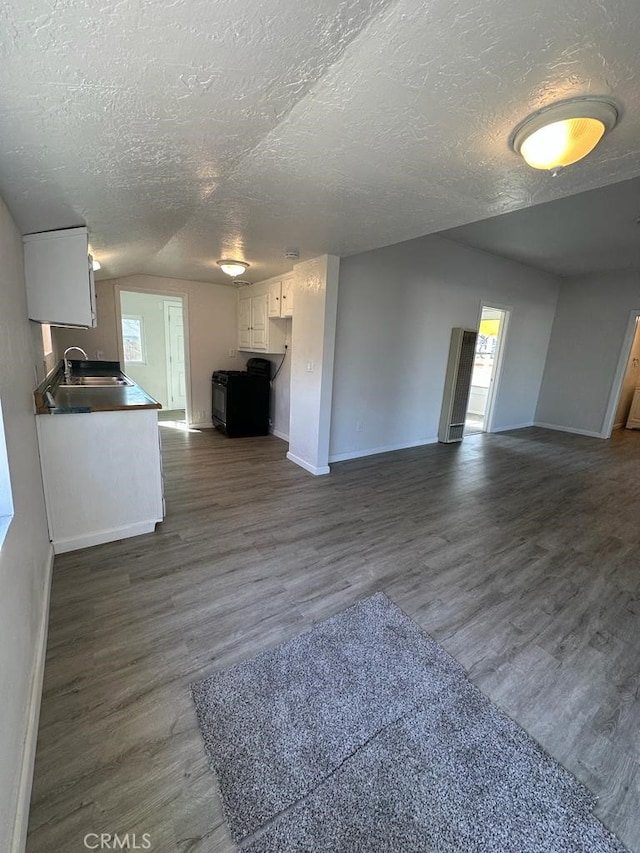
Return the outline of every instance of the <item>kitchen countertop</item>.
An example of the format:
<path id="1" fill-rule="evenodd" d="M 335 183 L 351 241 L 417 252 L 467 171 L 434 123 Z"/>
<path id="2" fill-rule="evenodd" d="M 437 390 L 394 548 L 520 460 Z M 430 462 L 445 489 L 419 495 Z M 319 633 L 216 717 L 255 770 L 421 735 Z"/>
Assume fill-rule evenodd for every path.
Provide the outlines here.
<path id="1" fill-rule="evenodd" d="M 61 386 L 64 376 L 64 362 L 61 360 L 34 392 L 36 414 L 64 414 L 162 408 L 161 404 L 152 398 L 137 384 L 102 387 L 78 386 L 67 387 Z M 71 360 L 72 376 L 116 376 L 133 381 L 121 371 L 119 362 Z"/>

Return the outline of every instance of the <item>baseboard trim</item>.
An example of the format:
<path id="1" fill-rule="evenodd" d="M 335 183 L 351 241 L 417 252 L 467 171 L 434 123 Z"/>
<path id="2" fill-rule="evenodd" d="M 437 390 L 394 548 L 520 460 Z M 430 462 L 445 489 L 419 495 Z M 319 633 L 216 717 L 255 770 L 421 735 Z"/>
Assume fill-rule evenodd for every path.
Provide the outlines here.
<path id="1" fill-rule="evenodd" d="M 214 429 L 212 422 L 203 422 L 201 423 L 189 423 L 188 426 L 189 429 Z"/>
<path id="2" fill-rule="evenodd" d="M 329 465 L 321 467 L 316 467 L 290 452 L 287 451 L 286 458 L 315 476 L 325 475 L 330 473 Z"/>
<path id="3" fill-rule="evenodd" d="M 162 522 L 161 518 L 97 532 L 81 536 L 54 541 L 53 545 L 55 554 L 59 554 L 109 542 L 154 532 L 157 523 Z"/>
<path id="4" fill-rule="evenodd" d="M 40 619 L 38 642 L 31 680 L 27 725 L 24 738 L 16 811 L 11 844 L 11 853 L 24 853 L 26 842 L 37 740 L 47 643 L 50 601 L 54 555 L 53 548 L 50 548 L 45 573 L 45 583 L 43 604 Z"/>
<path id="5" fill-rule="evenodd" d="M 272 428 L 271 430 L 270 428 L 270 433 L 274 435 L 276 437 L 286 442 L 289 442 L 289 435 L 282 432 L 283 431 L 277 430 Z"/>
<path id="6" fill-rule="evenodd" d="M 493 427 L 490 433 L 497 433 L 506 431 L 515 430 L 533 427 L 535 424 L 531 421 L 529 422 L 506 426 Z"/>
<path id="7" fill-rule="evenodd" d="M 603 439 L 607 438 L 607 436 L 600 432 L 585 430 L 558 425 L 535 421 L 533 425 L 537 427 L 558 431 L 575 434 L 588 437 Z"/>
<path id="8" fill-rule="evenodd" d="M 331 455 L 329 458 L 330 463 L 345 461 L 405 449 L 437 443 L 438 441 L 437 437 L 427 439 L 423 439 L 415 441 L 377 447 L 361 450 Z"/>

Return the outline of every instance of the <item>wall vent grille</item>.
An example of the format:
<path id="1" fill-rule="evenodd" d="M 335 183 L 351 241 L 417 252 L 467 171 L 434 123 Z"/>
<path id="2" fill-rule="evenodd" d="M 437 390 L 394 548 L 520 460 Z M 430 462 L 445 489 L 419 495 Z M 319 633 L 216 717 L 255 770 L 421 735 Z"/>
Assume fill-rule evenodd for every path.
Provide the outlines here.
<path id="1" fill-rule="evenodd" d="M 464 429 L 474 363 L 477 333 L 473 330 L 454 328 L 452 332 L 443 398 L 443 402 L 438 437 L 440 442 L 449 443 L 462 441 Z"/>

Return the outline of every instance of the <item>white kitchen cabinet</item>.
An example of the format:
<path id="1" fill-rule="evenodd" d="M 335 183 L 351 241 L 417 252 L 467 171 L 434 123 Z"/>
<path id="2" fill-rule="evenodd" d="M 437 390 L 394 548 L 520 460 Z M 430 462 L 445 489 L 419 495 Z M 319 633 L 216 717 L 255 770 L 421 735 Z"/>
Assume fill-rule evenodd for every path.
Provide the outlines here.
<path id="1" fill-rule="evenodd" d="M 256 294 L 249 287 L 238 300 L 238 349 L 243 351 L 273 353 L 284 353 L 285 331 L 281 320 L 269 317 L 269 293 L 265 290 Z"/>
<path id="2" fill-rule="evenodd" d="M 293 276 L 282 280 L 281 285 L 281 317 L 293 317 L 293 296 L 294 292 L 293 285 Z"/>
<path id="3" fill-rule="evenodd" d="M 249 350 L 251 347 L 251 296 L 244 296 L 238 300 L 238 349 L 243 350 Z"/>
<path id="4" fill-rule="evenodd" d="M 277 318 L 281 316 L 281 281 L 271 283 L 267 292 L 268 300 L 268 317 L 273 318 Z"/>
<path id="5" fill-rule="evenodd" d="M 156 523 L 163 520 L 163 492 L 157 409 L 38 415 L 36 419 L 49 532 L 55 553 L 61 553 L 154 531 Z"/>
<path id="6" fill-rule="evenodd" d="M 92 327 L 96 326 L 96 311 L 95 288 L 91 258 L 88 253 L 88 235 L 86 227 L 24 235 L 23 239 L 24 245 L 24 266 L 27 297 L 28 315 L 31 320 L 54 325 Z"/>
<path id="7" fill-rule="evenodd" d="M 268 352 L 268 334 L 267 330 L 268 314 L 268 294 L 265 294 L 251 297 L 251 350 Z"/>
<path id="8" fill-rule="evenodd" d="M 633 429 L 640 429 L 640 388 L 636 388 L 634 394 L 627 421 L 626 428 Z"/>

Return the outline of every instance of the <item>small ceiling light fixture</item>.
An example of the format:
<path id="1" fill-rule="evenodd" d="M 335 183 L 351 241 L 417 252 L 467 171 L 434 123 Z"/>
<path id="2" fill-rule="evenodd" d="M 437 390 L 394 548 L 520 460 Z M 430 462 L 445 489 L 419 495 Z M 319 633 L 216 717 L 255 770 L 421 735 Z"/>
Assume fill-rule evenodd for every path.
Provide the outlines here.
<path id="1" fill-rule="evenodd" d="M 97 271 L 101 269 L 101 265 L 99 261 L 93 258 L 92 263 L 92 267 L 93 271 Z"/>
<path id="2" fill-rule="evenodd" d="M 244 262 L 230 259 L 223 259 L 216 262 L 226 274 L 232 277 L 235 277 L 242 274 L 249 268 L 249 264 Z"/>
<path id="3" fill-rule="evenodd" d="M 553 104 L 538 111 L 527 118 L 516 127 L 511 138 L 511 148 L 520 154 L 531 167 L 556 173 L 562 168 L 577 162 L 587 156 L 596 146 L 605 134 L 617 124 L 618 110 L 612 102 L 603 98 L 587 96 Z"/>

